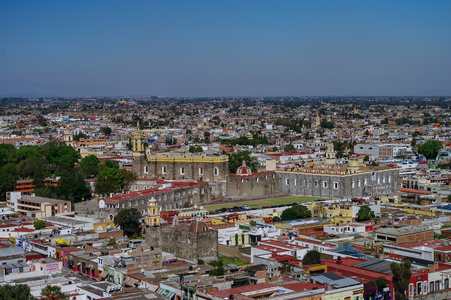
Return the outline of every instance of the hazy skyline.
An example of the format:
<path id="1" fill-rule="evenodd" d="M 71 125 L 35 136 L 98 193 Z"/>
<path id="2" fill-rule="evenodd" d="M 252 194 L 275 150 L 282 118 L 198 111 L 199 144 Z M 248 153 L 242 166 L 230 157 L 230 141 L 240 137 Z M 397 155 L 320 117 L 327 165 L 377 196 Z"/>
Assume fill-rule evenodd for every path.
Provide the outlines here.
<path id="1" fill-rule="evenodd" d="M 0 96 L 184 96 L 188 97 L 235 96 L 266 96 L 393 95 L 451 95 L 451 1 L 210 1 L 0 1 Z"/>

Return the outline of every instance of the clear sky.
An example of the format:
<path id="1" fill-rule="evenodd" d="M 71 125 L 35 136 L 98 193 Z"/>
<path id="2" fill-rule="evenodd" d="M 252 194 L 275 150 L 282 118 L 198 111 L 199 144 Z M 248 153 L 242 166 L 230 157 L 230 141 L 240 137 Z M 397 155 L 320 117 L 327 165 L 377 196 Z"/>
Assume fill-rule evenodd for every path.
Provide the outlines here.
<path id="1" fill-rule="evenodd" d="M 402 1 L 288 0 L 278 1 L 216 0 L 117 1 L 111 0 L 67 1 L 33 0 L 29 1 L 1 0 L 0 5 L 0 96 L 16 95 L 29 96 L 193 96 L 241 96 L 416 95 L 451 95 L 451 1 Z"/>

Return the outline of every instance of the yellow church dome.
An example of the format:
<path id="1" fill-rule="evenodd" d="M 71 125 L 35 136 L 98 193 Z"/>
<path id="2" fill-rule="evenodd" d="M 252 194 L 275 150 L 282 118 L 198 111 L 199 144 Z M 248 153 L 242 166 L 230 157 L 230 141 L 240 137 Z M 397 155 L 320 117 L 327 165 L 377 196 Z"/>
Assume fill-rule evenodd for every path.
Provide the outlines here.
<path id="1" fill-rule="evenodd" d="M 348 166 L 351 167 L 359 167 L 361 166 L 359 162 L 355 160 L 354 160 L 350 162 L 349 162 Z"/>

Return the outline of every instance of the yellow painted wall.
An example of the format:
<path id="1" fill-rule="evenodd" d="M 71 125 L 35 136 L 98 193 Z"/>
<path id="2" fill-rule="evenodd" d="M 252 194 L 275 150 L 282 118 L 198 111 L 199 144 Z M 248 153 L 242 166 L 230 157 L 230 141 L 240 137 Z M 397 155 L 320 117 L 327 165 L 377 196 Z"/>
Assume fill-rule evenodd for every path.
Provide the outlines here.
<path id="1" fill-rule="evenodd" d="M 338 291 L 334 293 L 333 290 L 328 292 L 325 296 L 325 300 L 355 300 L 360 299 L 358 300 L 363 300 L 363 288 L 359 287 L 359 288 L 352 289 L 340 292 Z M 356 292 L 356 294 L 353 293 Z"/>

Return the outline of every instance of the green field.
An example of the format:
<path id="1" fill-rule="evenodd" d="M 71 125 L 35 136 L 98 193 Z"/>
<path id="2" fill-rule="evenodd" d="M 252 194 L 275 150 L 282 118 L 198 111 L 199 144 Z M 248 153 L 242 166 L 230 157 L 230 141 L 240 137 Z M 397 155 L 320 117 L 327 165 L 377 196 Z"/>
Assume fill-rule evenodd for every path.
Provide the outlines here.
<path id="1" fill-rule="evenodd" d="M 307 202 L 314 201 L 320 199 L 325 199 L 323 198 L 317 197 L 299 196 L 294 197 L 289 197 L 270 199 L 258 200 L 238 202 L 212 205 L 208 206 L 203 206 L 210 211 L 214 211 L 218 209 L 225 208 L 230 208 L 236 206 L 240 207 L 241 206 L 246 205 L 250 208 L 260 208 L 263 206 L 271 206 L 276 205 L 289 204 L 297 202 Z"/>

